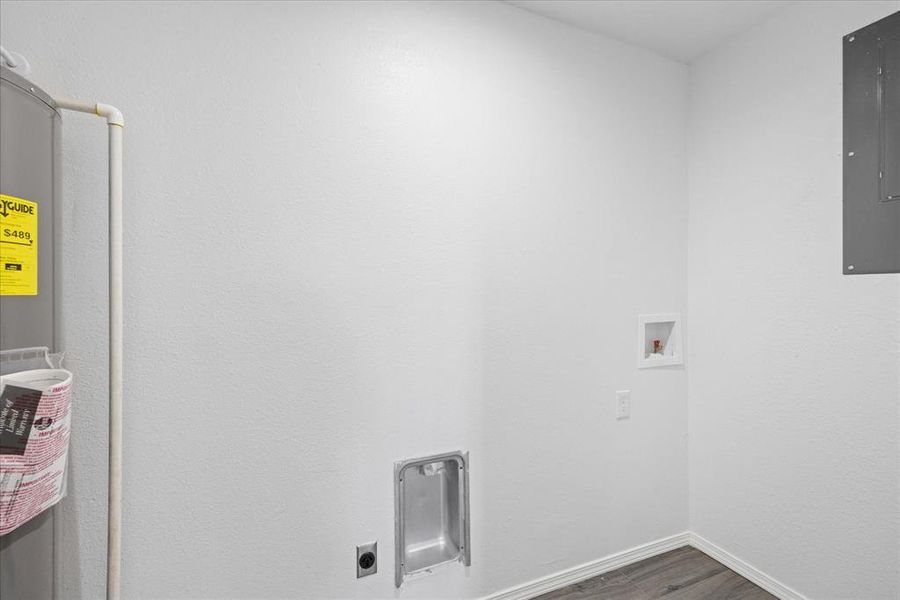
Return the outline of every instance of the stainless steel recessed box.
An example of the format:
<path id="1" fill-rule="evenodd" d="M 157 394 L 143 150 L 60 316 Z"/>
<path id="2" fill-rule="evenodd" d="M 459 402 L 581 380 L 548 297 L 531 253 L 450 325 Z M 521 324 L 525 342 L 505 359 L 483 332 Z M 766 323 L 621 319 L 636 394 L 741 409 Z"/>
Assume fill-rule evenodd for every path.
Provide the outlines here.
<path id="1" fill-rule="evenodd" d="M 468 470 L 468 453 L 453 452 L 427 457 L 396 462 L 394 473 L 395 495 L 395 585 L 400 587 L 405 577 L 426 571 L 443 564 L 459 562 L 466 566 L 470 566 Z"/>
<path id="2" fill-rule="evenodd" d="M 843 43 L 844 65 L 843 97 L 844 103 L 844 163 L 843 168 L 844 274 L 900 273 L 900 11 L 844 37 Z"/>

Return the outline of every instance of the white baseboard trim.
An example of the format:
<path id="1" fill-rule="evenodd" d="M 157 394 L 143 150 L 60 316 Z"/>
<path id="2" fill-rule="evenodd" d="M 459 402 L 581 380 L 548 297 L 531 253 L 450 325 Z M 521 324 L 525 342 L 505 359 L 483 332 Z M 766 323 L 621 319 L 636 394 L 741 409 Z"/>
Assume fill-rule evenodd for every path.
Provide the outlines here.
<path id="1" fill-rule="evenodd" d="M 803 595 L 761 571 L 752 565 L 728 552 L 699 535 L 694 533 L 690 533 L 690 545 L 711 557 L 781 600 L 808 600 Z"/>
<path id="2" fill-rule="evenodd" d="M 483 600 L 528 600 L 535 597 L 591 578 L 684 546 L 689 545 L 691 537 L 689 531 L 645 544 L 590 562 L 515 586 L 485 597 Z"/>
<path id="3" fill-rule="evenodd" d="M 481 600 L 529 600 L 543 594 L 577 583 L 684 546 L 692 546 L 711 557 L 781 600 L 808 600 L 806 597 L 700 536 L 691 532 L 685 532 L 632 548 L 615 554 L 518 585 L 510 587 L 485 597 Z"/>

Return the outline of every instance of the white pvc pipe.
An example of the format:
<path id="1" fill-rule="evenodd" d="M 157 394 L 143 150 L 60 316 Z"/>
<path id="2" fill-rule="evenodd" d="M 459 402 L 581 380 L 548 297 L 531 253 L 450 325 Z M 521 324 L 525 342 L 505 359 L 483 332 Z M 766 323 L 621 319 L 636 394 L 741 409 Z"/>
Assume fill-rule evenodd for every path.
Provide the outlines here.
<path id="1" fill-rule="evenodd" d="M 121 587 L 122 470 L 123 342 L 123 145 L 124 121 L 121 111 L 107 104 L 92 104 L 56 98 L 58 108 L 94 114 L 106 118 L 109 132 L 109 464 L 108 487 L 107 600 L 119 600 Z"/>

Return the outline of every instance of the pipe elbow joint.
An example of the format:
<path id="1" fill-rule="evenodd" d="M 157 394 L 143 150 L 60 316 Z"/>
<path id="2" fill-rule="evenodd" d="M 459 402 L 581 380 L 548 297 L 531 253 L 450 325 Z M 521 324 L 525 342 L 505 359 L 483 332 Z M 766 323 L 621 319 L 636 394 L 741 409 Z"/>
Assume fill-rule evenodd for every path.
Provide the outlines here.
<path id="1" fill-rule="evenodd" d="M 124 117 L 121 111 L 115 107 L 107 104 L 98 103 L 96 106 L 96 114 L 101 117 L 104 117 L 109 125 L 115 125 L 124 128 Z"/>

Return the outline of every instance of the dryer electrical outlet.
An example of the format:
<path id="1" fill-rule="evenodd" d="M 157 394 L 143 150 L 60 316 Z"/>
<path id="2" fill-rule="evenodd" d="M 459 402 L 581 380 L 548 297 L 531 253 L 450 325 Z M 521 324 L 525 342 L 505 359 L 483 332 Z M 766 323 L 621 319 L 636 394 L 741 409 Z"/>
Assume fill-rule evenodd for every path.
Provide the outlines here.
<path id="1" fill-rule="evenodd" d="M 356 560 L 357 578 L 365 577 L 377 573 L 378 560 L 377 557 L 377 542 L 373 541 L 368 543 L 357 546 L 356 551 Z"/>

